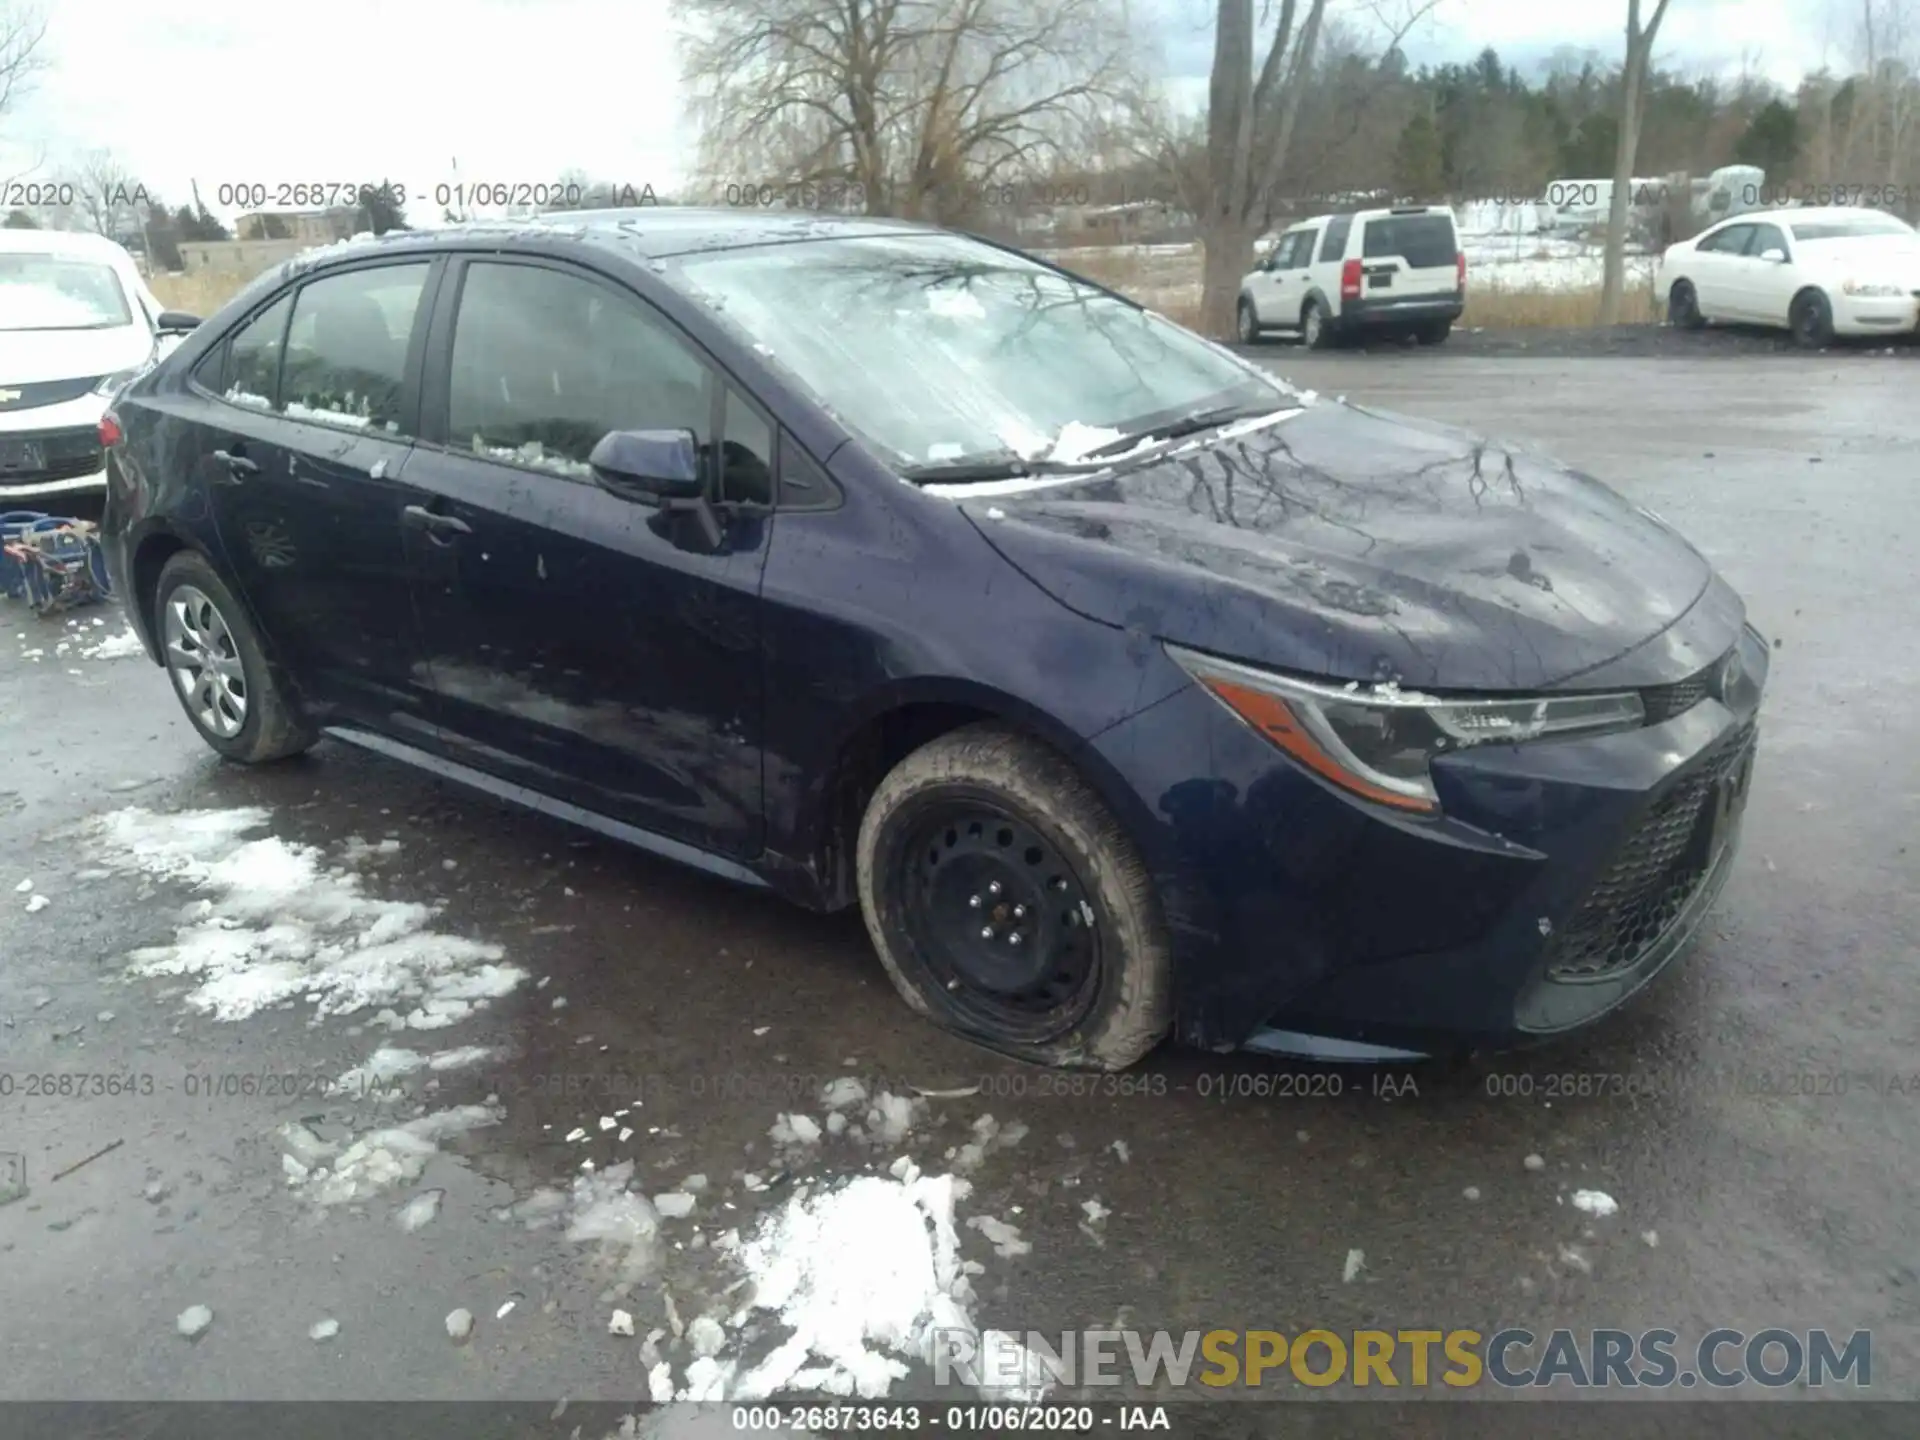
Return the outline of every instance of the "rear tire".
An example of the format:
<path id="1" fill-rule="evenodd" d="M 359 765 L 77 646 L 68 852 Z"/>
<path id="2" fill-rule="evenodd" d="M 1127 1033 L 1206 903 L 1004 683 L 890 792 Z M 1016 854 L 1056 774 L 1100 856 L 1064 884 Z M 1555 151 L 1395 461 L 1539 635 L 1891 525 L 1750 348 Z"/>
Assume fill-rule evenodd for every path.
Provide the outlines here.
<path id="1" fill-rule="evenodd" d="M 1044 1066 L 1123 1070 L 1144 1056 L 1166 1033 L 1171 1020 L 1171 949 L 1148 872 L 1129 838 L 1089 785 L 1054 750 L 993 724 L 975 724 L 940 737 L 903 759 L 875 790 L 860 826 L 856 860 L 859 896 L 870 936 L 891 979 L 909 1006 L 942 1027 L 1001 1052 Z"/>
<path id="2" fill-rule="evenodd" d="M 1336 341 L 1335 325 L 1323 302 L 1317 299 L 1309 299 L 1304 304 L 1301 316 L 1301 342 L 1308 348 L 1318 350 L 1331 349 Z"/>
<path id="3" fill-rule="evenodd" d="M 1238 300 L 1236 318 L 1236 330 L 1239 342 L 1243 345 L 1254 345 L 1260 343 L 1263 337 L 1263 331 L 1255 305 L 1250 298 L 1243 296 Z"/>
<path id="4" fill-rule="evenodd" d="M 1697 330 L 1703 328 L 1706 322 L 1698 306 L 1697 292 L 1689 281 L 1682 279 L 1674 281 L 1669 291 L 1667 308 L 1669 325 L 1676 329 Z"/>
<path id="5" fill-rule="evenodd" d="M 1440 345 L 1447 340 L 1451 332 L 1452 322 L 1445 320 L 1422 323 L 1414 332 L 1419 344 L 1426 346 Z"/>
<path id="6" fill-rule="evenodd" d="M 226 759 L 245 764 L 260 764 L 300 754 L 317 743 L 318 733 L 302 721 L 269 661 L 250 617 L 210 564 L 197 552 L 179 551 L 166 562 L 156 583 L 153 608 L 154 628 L 166 670 L 187 717 L 209 746 Z"/>
<path id="7" fill-rule="evenodd" d="M 1826 348 L 1835 338 L 1830 303 L 1822 292 L 1808 289 L 1795 297 L 1790 308 L 1789 324 L 1794 343 L 1802 349 L 1818 350 Z"/>

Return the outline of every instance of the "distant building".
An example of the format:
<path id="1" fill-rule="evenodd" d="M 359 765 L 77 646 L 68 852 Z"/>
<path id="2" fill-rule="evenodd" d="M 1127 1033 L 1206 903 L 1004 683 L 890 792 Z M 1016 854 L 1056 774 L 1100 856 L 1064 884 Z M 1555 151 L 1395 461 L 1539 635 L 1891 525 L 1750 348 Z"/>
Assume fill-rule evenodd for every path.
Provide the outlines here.
<path id="1" fill-rule="evenodd" d="M 239 216 L 235 223 L 235 237 L 241 241 L 292 240 L 314 245 L 349 239 L 365 225 L 363 215 L 358 206 L 335 206 L 322 209 L 247 212 Z"/>

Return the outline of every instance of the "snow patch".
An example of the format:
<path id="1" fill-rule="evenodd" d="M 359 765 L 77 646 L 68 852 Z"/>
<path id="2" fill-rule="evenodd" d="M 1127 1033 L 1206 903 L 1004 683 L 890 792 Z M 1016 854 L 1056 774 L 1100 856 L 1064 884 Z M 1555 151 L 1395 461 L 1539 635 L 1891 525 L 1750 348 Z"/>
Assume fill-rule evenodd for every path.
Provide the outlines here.
<path id="1" fill-rule="evenodd" d="M 1575 1207 L 1589 1214 L 1602 1217 L 1614 1214 L 1618 1208 L 1617 1202 L 1608 1193 L 1598 1190 L 1583 1189 L 1573 1192 L 1572 1203 Z"/>
<path id="2" fill-rule="evenodd" d="M 309 1199 L 320 1207 L 361 1202 L 395 1186 L 416 1181 L 442 1142 L 477 1128 L 497 1124 L 502 1114 L 496 1107 L 477 1105 L 432 1112 L 397 1126 L 376 1130 L 358 1138 L 330 1163 L 314 1167 L 304 1186 Z"/>
<path id="3" fill-rule="evenodd" d="M 188 907 L 171 943 L 137 950 L 129 958 L 137 976 L 194 976 L 200 983 L 187 995 L 189 1005 L 222 1021 L 243 1020 L 267 1008 L 310 1000 L 318 1018 L 383 1006 L 375 1020 L 392 1028 L 434 1029 L 453 1024 L 522 983 L 526 972 L 502 961 L 502 948 L 428 929 L 439 906 L 375 899 L 363 894 L 359 875 L 325 866 L 320 850 L 273 837 L 246 839 L 246 833 L 267 826 L 270 812 L 258 807 L 163 814 L 133 806 L 98 817 L 89 827 L 115 867 L 194 884 L 203 896 Z"/>

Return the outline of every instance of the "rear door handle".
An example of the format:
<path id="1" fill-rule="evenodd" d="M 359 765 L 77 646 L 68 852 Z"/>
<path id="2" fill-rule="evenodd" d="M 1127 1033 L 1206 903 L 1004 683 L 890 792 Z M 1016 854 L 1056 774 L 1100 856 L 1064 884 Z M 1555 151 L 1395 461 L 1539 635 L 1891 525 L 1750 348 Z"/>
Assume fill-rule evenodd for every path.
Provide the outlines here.
<path id="1" fill-rule="evenodd" d="M 230 478 L 229 483 L 235 483 L 259 473 L 259 464 L 242 454 L 237 454 L 224 450 L 215 450 L 212 457 L 225 468 Z"/>
<path id="2" fill-rule="evenodd" d="M 408 528 L 425 530 L 434 538 L 472 534 L 472 528 L 467 522 L 455 516 L 438 513 L 419 505 L 407 505 L 401 512 L 402 524 Z"/>

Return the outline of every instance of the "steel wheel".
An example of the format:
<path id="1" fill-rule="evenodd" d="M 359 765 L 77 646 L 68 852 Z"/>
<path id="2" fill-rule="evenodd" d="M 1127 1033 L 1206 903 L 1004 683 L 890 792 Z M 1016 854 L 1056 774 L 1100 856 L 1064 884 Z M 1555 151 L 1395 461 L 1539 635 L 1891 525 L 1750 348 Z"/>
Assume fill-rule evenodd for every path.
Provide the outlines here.
<path id="1" fill-rule="evenodd" d="M 1256 343 L 1260 337 L 1260 328 L 1255 308 L 1249 300 L 1242 298 L 1237 306 L 1237 322 L 1238 336 L 1241 343 L 1249 345 Z"/>
<path id="2" fill-rule="evenodd" d="M 954 1010 L 972 1024 L 1010 1041 L 1034 1043 L 1053 1039 L 1080 1023 L 1100 988 L 1102 942 L 1085 885 L 1072 864 L 1034 827 L 985 800 L 932 801 L 914 823 L 900 861 L 911 872 L 900 877 L 901 915 L 915 954 Z"/>
<path id="3" fill-rule="evenodd" d="M 210 734 L 229 739 L 237 736 L 247 720 L 248 694 L 244 667 L 233 632 L 212 599 L 194 585 L 180 585 L 168 598 L 163 626 L 163 641 L 166 665 L 191 716 Z"/>
<path id="4" fill-rule="evenodd" d="M 1305 311 L 1302 324 L 1302 340 L 1305 345 L 1312 348 L 1317 348 L 1322 344 L 1324 329 L 1324 316 L 1319 306 L 1310 304 Z"/>

